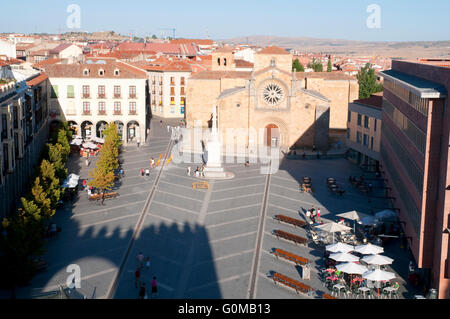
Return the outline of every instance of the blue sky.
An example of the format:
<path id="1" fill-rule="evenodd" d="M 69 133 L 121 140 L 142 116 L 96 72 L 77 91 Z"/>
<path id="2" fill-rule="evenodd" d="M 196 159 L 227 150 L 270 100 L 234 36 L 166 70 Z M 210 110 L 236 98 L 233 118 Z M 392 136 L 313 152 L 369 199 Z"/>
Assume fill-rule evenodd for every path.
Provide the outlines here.
<path id="1" fill-rule="evenodd" d="M 161 28 L 176 28 L 176 37 L 196 37 L 205 38 L 207 33 L 214 39 L 256 35 L 268 35 L 294 37 L 308 37 L 379 41 L 450 40 L 450 0 L 290 0 L 229 0 L 225 1 L 205 0 L 184 1 L 174 0 L 130 0 L 126 1 L 86 0 L 39 0 L 23 0 L 2 2 L 2 17 L 0 21 L 0 32 L 21 32 L 25 33 L 40 32 L 57 33 L 71 30 L 66 26 L 68 4 L 78 4 L 81 9 L 81 31 L 99 31 L 112 30 L 125 34 L 132 33 L 139 36 L 161 35 Z M 369 29 L 365 23 L 369 15 L 366 11 L 369 4 L 378 4 L 381 9 L 381 29 Z"/>

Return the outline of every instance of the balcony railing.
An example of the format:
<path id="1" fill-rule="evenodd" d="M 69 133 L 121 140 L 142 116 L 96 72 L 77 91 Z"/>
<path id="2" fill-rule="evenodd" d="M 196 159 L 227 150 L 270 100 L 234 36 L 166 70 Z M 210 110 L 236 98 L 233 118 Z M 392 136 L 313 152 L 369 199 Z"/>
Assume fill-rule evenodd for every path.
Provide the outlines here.
<path id="1" fill-rule="evenodd" d="M 87 115 L 91 115 L 91 111 L 90 110 L 88 111 L 84 111 L 83 110 L 82 115 L 86 116 Z"/>
<path id="2" fill-rule="evenodd" d="M 99 110 L 98 113 L 98 115 L 106 115 L 106 111 L 104 110 Z"/>
<path id="3" fill-rule="evenodd" d="M 121 98 L 121 94 L 114 94 L 114 98 L 119 99 Z"/>
<path id="4" fill-rule="evenodd" d="M 105 99 L 106 98 L 106 94 L 102 93 L 104 94 L 100 94 L 99 92 L 98 97 L 98 99 Z"/>
<path id="5" fill-rule="evenodd" d="M 90 98 L 90 94 L 84 94 L 83 93 L 82 98 L 87 99 L 88 99 Z"/>
<path id="6" fill-rule="evenodd" d="M 129 110 L 129 115 L 137 115 L 137 111 L 135 110 Z"/>
<path id="7" fill-rule="evenodd" d="M 136 99 L 137 97 L 137 95 L 135 94 L 130 94 L 129 97 L 131 99 Z"/>
<path id="8" fill-rule="evenodd" d="M 122 115 L 122 112 L 120 111 L 114 111 L 113 115 Z"/>

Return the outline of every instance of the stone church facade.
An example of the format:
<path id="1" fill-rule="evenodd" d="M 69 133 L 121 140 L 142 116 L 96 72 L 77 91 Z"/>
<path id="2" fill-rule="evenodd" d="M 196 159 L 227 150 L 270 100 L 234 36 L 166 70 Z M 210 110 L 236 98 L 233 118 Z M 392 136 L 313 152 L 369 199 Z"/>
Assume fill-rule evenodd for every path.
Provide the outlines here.
<path id="1" fill-rule="evenodd" d="M 225 47 L 214 52 L 212 58 L 213 70 L 198 73 L 192 76 L 188 85 L 186 100 L 186 122 L 188 128 L 199 127 L 207 128 L 211 124 L 212 108 L 215 104 L 218 109 L 218 125 L 224 144 L 236 142 L 236 138 L 246 141 L 246 145 L 255 142 L 252 129 L 258 132 L 262 129 L 267 129 L 264 143 L 268 146 L 276 146 L 286 149 L 291 147 L 302 148 L 309 148 L 314 145 L 320 150 L 328 150 L 330 143 L 330 131 L 345 131 L 347 125 L 348 103 L 358 98 L 358 85 L 356 79 L 340 73 L 300 73 L 292 72 L 292 55 L 282 48 L 268 47 L 255 54 L 253 71 L 237 71 L 232 49 Z M 239 136 L 226 135 L 228 128 L 240 129 Z"/>

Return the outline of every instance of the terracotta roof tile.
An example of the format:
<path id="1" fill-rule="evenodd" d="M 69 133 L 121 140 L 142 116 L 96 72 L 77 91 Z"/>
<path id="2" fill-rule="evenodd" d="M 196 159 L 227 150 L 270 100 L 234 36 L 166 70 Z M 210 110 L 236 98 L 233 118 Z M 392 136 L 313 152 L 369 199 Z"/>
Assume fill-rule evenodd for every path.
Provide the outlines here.
<path id="1" fill-rule="evenodd" d="M 254 64 L 250 62 L 243 60 L 239 59 L 235 59 L 234 61 L 236 66 L 236 68 L 253 68 L 254 66 Z"/>
<path id="2" fill-rule="evenodd" d="M 356 80 L 356 76 L 350 76 L 346 74 L 343 72 L 337 71 L 339 72 L 296 72 L 296 75 L 297 79 L 314 78 L 322 78 L 326 80 Z"/>
<path id="3" fill-rule="evenodd" d="M 30 87 L 32 87 L 37 85 L 48 79 L 48 76 L 44 73 L 41 74 L 31 80 L 26 82 L 26 84 Z"/>
<path id="4" fill-rule="evenodd" d="M 273 54 L 277 55 L 282 54 L 286 54 L 286 55 L 290 54 L 289 52 L 282 48 L 274 46 L 269 46 L 265 48 L 258 52 L 256 53 L 259 54 Z"/>
<path id="5" fill-rule="evenodd" d="M 216 80 L 224 78 L 233 78 L 250 79 L 251 77 L 251 72 L 233 71 L 203 71 L 192 75 L 190 79 L 207 79 Z"/>

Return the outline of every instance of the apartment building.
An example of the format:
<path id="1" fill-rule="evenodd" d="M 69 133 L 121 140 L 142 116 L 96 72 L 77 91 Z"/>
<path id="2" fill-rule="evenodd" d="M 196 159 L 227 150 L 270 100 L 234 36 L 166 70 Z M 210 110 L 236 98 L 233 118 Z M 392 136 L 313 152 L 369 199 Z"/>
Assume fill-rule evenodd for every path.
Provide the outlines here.
<path id="1" fill-rule="evenodd" d="M 150 63 L 142 63 L 138 65 L 143 69 L 146 70 L 149 83 L 149 90 L 151 110 L 152 114 L 165 118 L 184 118 L 186 103 L 186 86 L 192 72 L 191 65 L 187 62 L 180 60 L 173 60 L 170 58 L 161 57 L 155 61 Z"/>
<path id="2" fill-rule="evenodd" d="M 380 151 L 381 125 L 382 111 L 382 94 L 375 94 L 369 98 L 356 100 L 349 104 L 348 117 L 347 140 L 347 146 L 349 150 L 349 160 L 354 163 L 370 171 L 379 171 Z"/>
<path id="3" fill-rule="evenodd" d="M 399 211 L 399 217 L 417 265 L 422 271 L 428 287 L 438 289 L 439 298 L 450 298 L 450 262 L 449 239 L 450 189 L 449 147 L 450 118 L 448 94 L 450 90 L 450 61 L 399 61 L 393 60 L 391 70 L 380 72 L 384 79 L 381 143 L 381 159 L 382 171 L 392 189 L 391 196 L 395 198 L 393 204 Z"/>
<path id="4" fill-rule="evenodd" d="M 147 74 L 142 70 L 129 64 L 113 59 L 97 59 L 91 58 L 84 63 L 70 64 L 55 64 L 45 67 L 49 80 L 48 94 L 50 114 L 51 118 L 55 120 L 65 119 L 78 135 L 85 137 L 90 136 L 103 137 L 102 132 L 107 123 L 115 122 L 118 126 L 119 132 L 125 144 L 134 143 L 138 141 L 144 142 L 146 138 L 146 130 L 149 124 L 147 120 L 147 111 L 146 86 Z"/>

